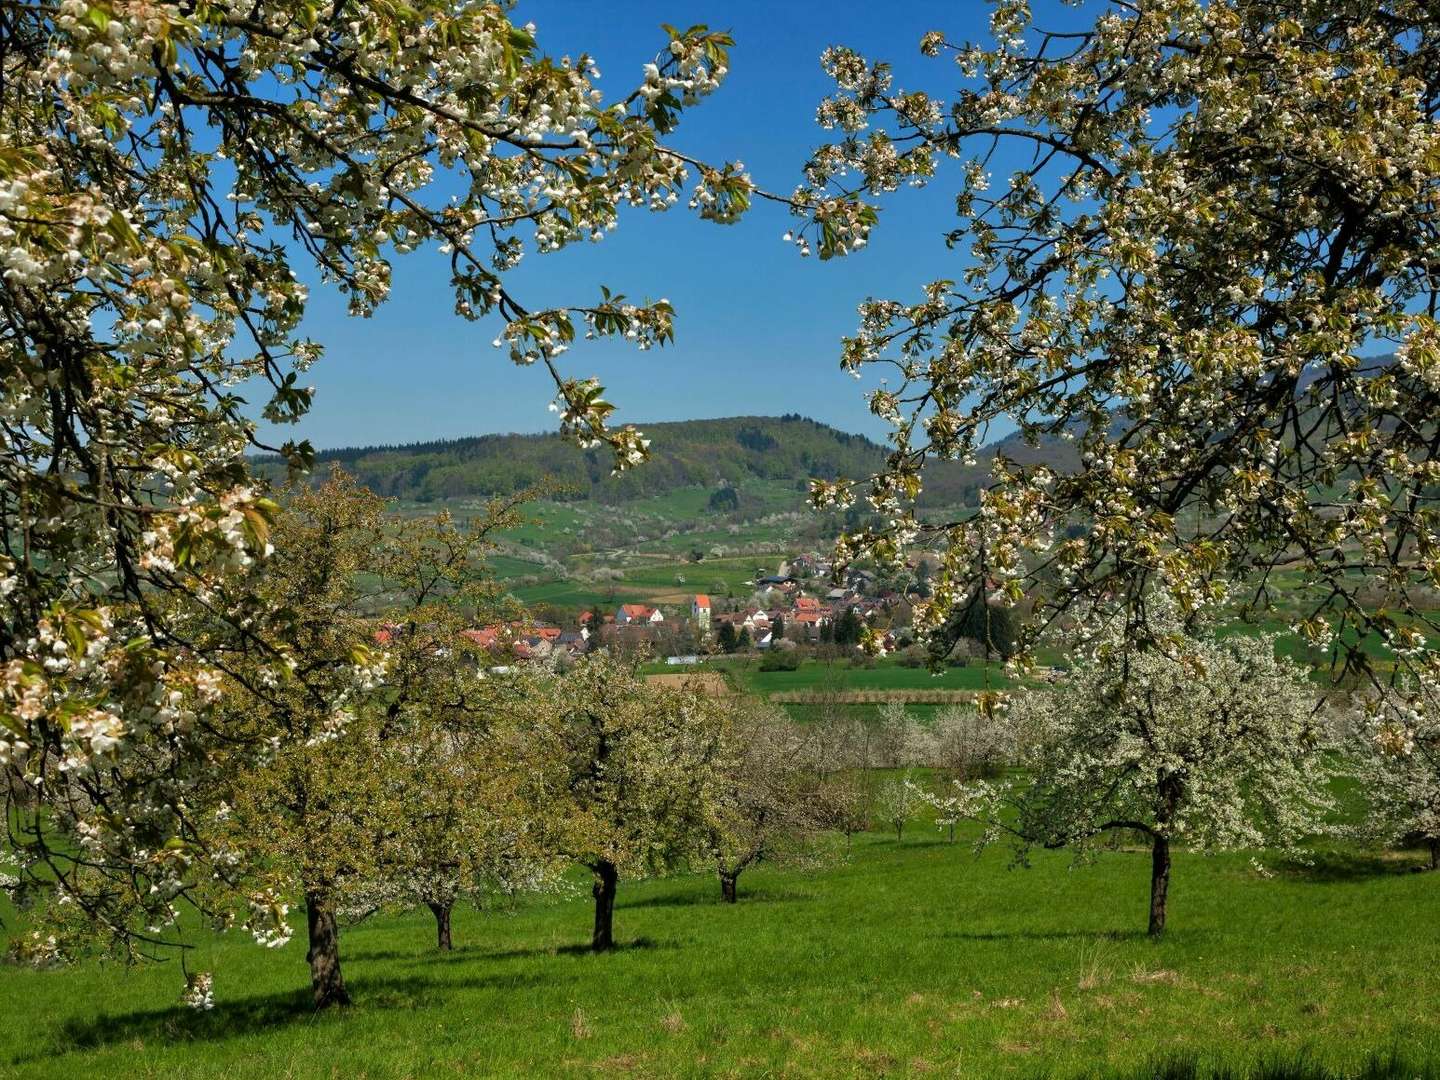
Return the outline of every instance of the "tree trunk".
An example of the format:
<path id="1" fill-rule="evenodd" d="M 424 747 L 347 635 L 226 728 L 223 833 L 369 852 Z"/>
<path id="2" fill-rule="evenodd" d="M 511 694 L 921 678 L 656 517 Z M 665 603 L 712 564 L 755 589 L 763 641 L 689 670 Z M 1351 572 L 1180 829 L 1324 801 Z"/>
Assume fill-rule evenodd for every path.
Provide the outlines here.
<path id="1" fill-rule="evenodd" d="M 307 957 L 311 972 L 313 998 L 316 1009 L 349 1004 L 350 999 L 345 987 L 341 970 L 339 950 L 339 934 L 334 910 L 330 900 L 321 893 L 306 891 L 306 902 L 309 947 Z"/>
<path id="2" fill-rule="evenodd" d="M 592 890 L 595 901 L 595 913 L 592 950 L 596 952 L 608 951 L 613 948 L 613 913 L 618 881 L 618 872 L 615 864 L 602 860 L 593 867 L 595 879 Z"/>
<path id="3" fill-rule="evenodd" d="M 1148 932 L 1153 938 L 1163 935 L 1166 919 L 1166 906 L 1171 864 L 1169 837 L 1162 834 L 1153 834 L 1152 839 L 1152 868 L 1150 910 Z"/>
<path id="4" fill-rule="evenodd" d="M 719 871 L 722 900 L 727 903 L 737 903 L 737 884 L 739 872 L 733 872 Z"/>
<path id="5" fill-rule="evenodd" d="M 903 839 L 903 834 L 904 822 L 896 822 L 896 826 L 897 842 L 901 842 Z"/>
<path id="6" fill-rule="evenodd" d="M 428 906 L 435 918 L 437 934 L 437 948 L 442 951 L 450 951 L 452 947 L 451 926 L 451 913 L 453 905 L 431 902 Z"/>
<path id="7" fill-rule="evenodd" d="M 1429 840 L 1430 870 L 1440 870 L 1440 837 L 1436 837 Z"/>
<path id="8" fill-rule="evenodd" d="M 949 842 L 953 844 L 955 842 L 956 834 L 956 826 L 954 822 L 951 822 L 948 827 L 948 836 Z"/>

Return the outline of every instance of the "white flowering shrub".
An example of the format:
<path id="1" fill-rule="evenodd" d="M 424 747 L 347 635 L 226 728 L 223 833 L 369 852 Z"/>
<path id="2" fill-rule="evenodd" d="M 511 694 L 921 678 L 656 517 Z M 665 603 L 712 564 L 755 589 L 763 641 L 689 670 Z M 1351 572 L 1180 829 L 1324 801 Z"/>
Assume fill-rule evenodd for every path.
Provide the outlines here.
<path id="1" fill-rule="evenodd" d="M 921 724 L 903 703 L 891 701 L 883 703 L 878 710 L 871 745 L 871 759 L 878 767 L 911 768 L 932 763 L 935 749 L 931 729 Z"/>
<path id="2" fill-rule="evenodd" d="M 181 999 L 186 1006 L 197 1011 L 208 1011 L 214 1008 L 213 987 L 213 975 L 208 972 L 191 973 L 187 978 L 187 983 Z"/>

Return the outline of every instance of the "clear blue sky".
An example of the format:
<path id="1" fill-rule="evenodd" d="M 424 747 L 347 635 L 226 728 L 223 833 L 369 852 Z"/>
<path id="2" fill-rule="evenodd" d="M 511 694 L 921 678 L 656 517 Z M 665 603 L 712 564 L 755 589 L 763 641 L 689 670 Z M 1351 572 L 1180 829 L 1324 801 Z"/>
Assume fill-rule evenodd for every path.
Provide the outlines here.
<path id="1" fill-rule="evenodd" d="M 802 258 L 780 238 L 791 220 L 780 207 L 759 203 L 739 224 L 724 227 L 699 221 L 682 203 L 662 215 L 631 210 L 606 240 L 527 259 L 508 281 L 529 306 L 591 300 L 602 283 L 636 298 L 668 297 L 677 307 L 676 344 L 644 354 L 617 342 L 580 342 L 562 358 L 570 374 L 600 377 L 625 422 L 796 412 L 881 438 L 885 427 L 868 414 L 861 384 L 838 369 L 839 339 L 854 330 L 857 303 L 869 295 L 911 297 L 927 279 L 959 276 L 961 254 L 944 248 L 957 177 L 952 169 L 925 191 L 906 191 L 886 201 L 870 245 L 860 254 L 826 263 Z M 515 20 L 536 22 L 540 46 L 553 55 L 588 51 L 597 57 L 607 98 L 630 89 L 664 41 L 660 22 L 731 29 L 736 39 L 730 74 L 719 92 L 686 114 L 671 143 L 708 160 L 743 160 L 756 182 L 775 191 L 792 189 L 810 149 L 823 140 L 813 113 L 828 88 L 817 57 L 828 44 L 845 44 L 894 62 L 897 86 L 950 93 L 960 76 L 949 60 L 921 58 L 917 45 L 924 30 L 941 27 L 953 39 L 986 40 L 989 6 L 980 2 L 705 2 L 691 0 L 557 0 L 518 5 Z M 367 320 L 350 319 L 333 291 L 316 287 L 304 330 L 326 346 L 326 356 L 306 377 L 318 390 L 312 413 L 287 436 L 309 438 L 320 448 L 551 428 L 551 384 L 542 370 L 517 368 L 491 343 L 500 321 L 469 323 L 454 316 L 444 260 L 432 252 L 396 258 L 393 294 L 379 314 Z"/>

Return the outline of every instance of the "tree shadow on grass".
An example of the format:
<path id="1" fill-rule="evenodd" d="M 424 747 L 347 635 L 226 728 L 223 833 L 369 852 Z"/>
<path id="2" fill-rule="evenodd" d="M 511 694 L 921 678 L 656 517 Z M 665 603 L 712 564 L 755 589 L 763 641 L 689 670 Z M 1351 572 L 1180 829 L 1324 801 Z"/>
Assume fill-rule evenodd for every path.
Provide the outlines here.
<path id="1" fill-rule="evenodd" d="M 897 841 L 888 837 L 886 843 L 891 851 L 920 850 L 935 848 L 953 847 L 968 854 L 972 847 L 962 840 L 950 841 L 943 835 L 922 835 L 917 832 L 913 834 L 907 832 L 902 840 Z"/>
<path id="2" fill-rule="evenodd" d="M 382 961 L 413 965 L 448 964 L 567 956 L 580 957 L 596 955 L 589 944 L 577 942 L 559 946 L 536 946 L 502 949 L 481 945 L 458 946 L 449 951 L 433 950 L 428 952 L 395 950 L 356 951 L 345 956 L 346 962 L 371 962 Z M 675 942 L 661 941 L 642 936 L 629 941 L 617 942 L 609 954 L 679 948 Z"/>
<path id="3" fill-rule="evenodd" d="M 139 1042 L 172 1045 L 176 1043 L 218 1041 L 300 1025 L 341 1022 L 351 1014 L 390 1010 L 410 1010 L 445 1001 L 457 989 L 492 989 L 507 992 L 547 981 L 538 976 L 477 975 L 472 977 L 432 979 L 412 975 L 347 979 L 353 1005 L 349 1007 L 315 1011 L 308 987 L 236 1000 L 218 1000 L 212 1010 L 198 1011 L 182 1006 L 103 1015 L 66 1021 L 52 1043 L 35 1046 L 29 1053 L 16 1056 L 10 1063 L 16 1065 L 49 1059 L 70 1052 L 96 1049 L 115 1044 Z"/>
<path id="4" fill-rule="evenodd" d="M 1402 1052 L 1394 1050 L 1369 1055 L 1357 1071 L 1353 1067 L 1336 1068 L 1315 1059 L 1303 1050 L 1296 1052 L 1271 1054 L 1257 1062 L 1206 1061 L 1195 1056 L 1183 1055 L 1161 1058 L 1134 1069 L 1119 1069 L 1103 1073 L 1089 1071 L 1074 1075 L 1073 1080 L 1098 1080 L 1101 1076 L 1108 1080 L 1440 1080 L 1440 1069 L 1433 1060 L 1423 1061 L 1409 1058 Z M 1032 1074 L 1032 1080 L 1047 1079 L 1055 1074 L 1047 1073 Z"/>
<path id="5" fill-rule="evenodd" d="M 944 939 L 977 942 L 1058 941 L 1082 940 L 1092 942 L 1101 941 L 1122 942 L 1148 940 L 1148 934 L 1141 930 L 1068 930 L 1042 931 L 1021 929 L 1015 930 L 972 931 L 946 931 L 936 936 Z"/>
<path id="6" fill-rule="evenodd" d="M 666 907 L 719 906 L 723 904 L 717 884 L 713 891 L 673 893 L 627 902 L 616 903 L 618 909 L 632 909 Z M 773 889 L 761 886 L 750 889 L 741 880 L 736 907 L 743 907 L 750 904 L 769 904 L 813 901 L 814 897 L 812 893 L 782 889 Z"/>
<path id="7" fill-rule="evenodd" d="M 1279 863 L 1277 869 L 1282 873 L 1296 880 L 1317 883 L 1359 881 L 1410 874 L 1427 870 L 1429 863 L 1406 852 L 1380 853 L 1366 853 L 1339 851 L 1321 851 L 1313 854 L 1307 863 L 1288 859 Z"/>

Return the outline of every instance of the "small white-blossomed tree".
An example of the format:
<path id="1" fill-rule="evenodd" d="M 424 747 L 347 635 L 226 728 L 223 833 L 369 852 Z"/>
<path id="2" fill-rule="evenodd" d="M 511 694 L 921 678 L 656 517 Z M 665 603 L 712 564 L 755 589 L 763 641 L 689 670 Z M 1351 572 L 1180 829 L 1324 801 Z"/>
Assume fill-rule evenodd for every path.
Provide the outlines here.
<path id="1" fill-rule="evenodd" d="M 902 702 L 886 702 L 879 709 L 871 744 L 876 764 L 884 767 L 911 768 L 930 763 L 934 750 L 931 730 L 920 724 L 915 716 Z"/>
<path id="2" fill-rule="evenodd" d="M 967 704 L 945 706 L 937 712 L 932 729 L 932 764 L 958 780 L 995 778 L 1004 767 L 1014 761 L 1019 749 L 1013 726 L 1006 712 L 980 708 Z"/>
<path id="3" fill-rule="evenodd" d="M 524 765 L 522 786 L 534 827 L 542 835 L 545 848 L 588 869 L 593 877 L 594 921 L 591 945 L 596 953 L 614 948 L 614 908 L 620 877 L 665 871 L 681 860 L 708 859 L 710 827 L 721 795 L 727 710 L 693 692 L 648 684 L 626 661 L 594 653 L 564 675 L 532 671 L 513 707 L 525 719 L 514 727 Z"/>
<path id="4" fill-rule="evenodd" d="M 371 702 L 379 716 L 373 750 L 380 761 L 385 805 L 392 816 L 375 832 L 373 859 L 366 874 L 346 882 L 340 892 L 342 911 L 354 918 L 381 908 L 427 907 L 435 919 L 437 948 L 452 948 L 451 912 L 461 898 L 480 905 L 521 892 L 558 888 L 561 863 L 535 843 L 516 790 L 516 773 L 524 766 L 513 754 L 513 686 L 489 671 L 497 657 L 466 632 L 476 624 L 519 615 L 486 572 L 484 559 L 493 546 L 491 534 L 518 522 L 517 505 L 529 498 L 529 492 L 504 500 L 492 500 L 484 513 L 459 524 L 448 515 L 387 521 L 369 556 L 367 580 L 373 583 L 372 605 L 381 606 L 386 668 Z"/>
<path id="5" fill-rule="evenodd" d="M 1369 814 L 1362 828 L 1364 834 L 1394 843 L 1419 842 L 1427 848 L 1430 870 L 1440 869 L 1440 726 L 1430 713 L 1407 705 L 1404 688 L 1388 695 L 1372 698 L 1361 710 L 1347 746 L 1355 772 L 1368 803 Z"/>
<path id="6" fill-rule="evenodd" d="M 493 755 L 474 757 L 487 743 L 481 739 L 468 749 L 458 741 L 441 744 L 434 741 L 397 748 L 405 759 L 406 789 L 392 801 L 399 813 L 392 831 L 384 836 L 370 876 L 347 884 L 341 894 L 340 914 L 356 922 L 382 910 L 409 911 L 423 906 L 434 917 L 436 949 L 444 952 L 453 949 L 452 914 L 457 904 L 465 900 L 480 909 L 507 902 L 520 895 L 564 891 L 563 866 L 552 853 L 534 844 L 535 837 L 517 806 L 504 807 L 497 798 L 497 771 L 505 765 Z"/>
<path id="7" fill-rule="evenodd" d="M 903 776 L 889 779 L 882 782 L 876 791 L 874 799 L 874 815 L 880 822 L 895 830 L 897 842 L 902 840 L 905 826 L 914 819 L 925 801 L 920 788 L 915 782 L 913 770 L 906 769 Z"/>
<path id="8" fill-rule="evenodd" d="M 726 730 L 726 751 L 721 757 L 717 796 L 710 805 L 709 844 L 713 849 L 723 902 L 734 903 L 738 898 L 738 879 L 745 870 L 763 860 L 784 860 L 792 865 L 806 865 L 824 854 L 820 836 L 832 823 L 822 789 L 825 771 L 822 744 L 813 726 L 796 724 L 780 710 L 759 702 L 740 699 L 726 705 L 732 715 Z"/>
<path id="9" fill-rule="evenodd" d="M 1148 933 L 1159 936 L 1165 929 L 1173 843 L 1204 850 L 1270 847 L 1298 855 L 1303 838 L 1321 828 L 1330 801 L 1324 785 L 1329 771 L 1315 717 L 1317 695 L 1300 666 L 1276 655 L 1274 637 L 1233 636 L 1223 640 L 1184 633 L 1176 619 L 1152 615 L 1151 647 L 1135 648 L 1120 622 L 1098 637 L 1087 656 L 1052 687 L 1017 692 L 1008 711 L 1026 746 L 1021 762 L 1029 776 L 1028 782 L 956 785 L 969 799 L 968 815 L 986 822 L 988 839 L 1008 832 L 1023 850 L 1029 846 L 1088 848 L 1102 833 L 1126 828 L 1146 835 L 1152 851 Z"/>

